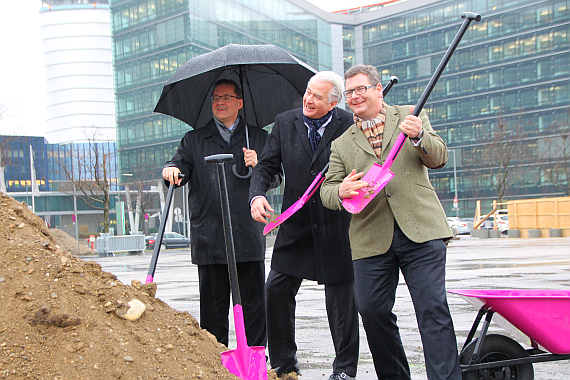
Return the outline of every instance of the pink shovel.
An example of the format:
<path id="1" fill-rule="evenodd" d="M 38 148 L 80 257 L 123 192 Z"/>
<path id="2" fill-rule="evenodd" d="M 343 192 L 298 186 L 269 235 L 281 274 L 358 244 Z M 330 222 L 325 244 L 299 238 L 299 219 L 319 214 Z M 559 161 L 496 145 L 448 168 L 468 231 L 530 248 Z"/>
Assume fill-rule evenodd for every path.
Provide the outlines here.
<path id="1" fill-rule="evenodd" d="M 365 187 L 358 190 L 359 194 L 350 198 L 346 198 L 342 200 L 343 207 L 349 212 L 353 214 L 357 214 L 365 208 L 368 204 L 386 185 L 394 176 L 394 174 L 390 169 L 395 157 L 406 140 L 407 136 L 401 132 L 394 146 L 391 150 L 383 166 L 377 163 L 376 162 L 361 179 L 369 184 Z"/>
<path id="2" fill-rule="evenodd" d="M 205 164 L 215 164 L 217 169 L 219 189 L 220 193 L 222 217 L 231 292 L 233 304 L 233 311 L 237 345 L 236 349 L 221 353 L 221 360 L 223 365 L 232 373 L 243 380 L 267 380 L 267 370 L 265 352 L 265 347 L 261 346 L 248 347 L 247 342 L 238 277 L 234 243 L 231 220 L 229 200 L 226 177 L 224 167 L 224 162 L 233 160 L 233 154 L 219 154 L 205 157 Z"/>
<path id="3" fill-rule="evenodd" d="M 401 131 L 383 166 L 376 162 L 362 178 L 369 185 L 358 190 L 358 195 L 348 198 L 343 199 L 342 203 L 344 208 L 349 212 L 353 214 L 359 214 L 370 202 L 386 185 L 395 175 L 389 170 L 395 158 L 405 143 L 407 136 Z M 464 20 L 461 27 L 431 78 L 413 111 L 413 115 L 418 116 L 423 108 L 442 73 L 472 20 L 478 22 L 481 20 L 481 16 L 472 12 L 466 12 L 461 15 Z"/>
<path id="4" fill-rule="evenodd" d="M 293 204 L 273 221 L 269 223 L 264 227 L 263 234 L 266 235 L 281 224 L 300 209 L 303 207 L 303 206 L 311 197 L 316 191 L 325 179 L 325 174 L 327 171 L 329 166 L 328 162 L 321 172 L 317 175 L 300 199 Z"/>

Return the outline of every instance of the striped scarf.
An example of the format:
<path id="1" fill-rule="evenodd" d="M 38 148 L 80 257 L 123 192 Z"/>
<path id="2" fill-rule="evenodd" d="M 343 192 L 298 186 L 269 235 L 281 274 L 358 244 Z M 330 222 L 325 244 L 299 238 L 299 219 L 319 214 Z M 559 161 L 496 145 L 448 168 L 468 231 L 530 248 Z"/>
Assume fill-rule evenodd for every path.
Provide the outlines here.
<path id="1" fill-rule="evenodd" d="M 354 113 L 354 119 L 355 123 L 360 130 L 362 130 L 372 147 L 376 155 L 380 160 L 381 154 L 383 138 L 383 133 L 385 124 L 386 114 L 386 104 L 384 101 L 382 107 L 379 113 L 374 119 L 368 120 L 363 120 Z"/>

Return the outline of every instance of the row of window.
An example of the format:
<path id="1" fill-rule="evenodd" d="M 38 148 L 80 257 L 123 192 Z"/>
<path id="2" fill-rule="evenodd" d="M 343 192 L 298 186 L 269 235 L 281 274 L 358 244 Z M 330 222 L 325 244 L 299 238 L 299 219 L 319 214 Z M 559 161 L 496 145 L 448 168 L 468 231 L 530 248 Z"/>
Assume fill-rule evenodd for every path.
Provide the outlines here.
<path id="1" fill-rule="evenodd" d="M 171 160 L 179 144 L 178 140 L 177 142 L 164 145 L 159 145 L 153 146 L 151 149 L 145 148 L 125 150 L 120 153 L 121 168 L 125 168 L 140 167 L 143 162 L 145 169 L 153 171 L 158 176 L 160 167 L 161 169 L 166 161 Z"/>
<path id="2" fill-rule="evenodd" d="M 173 117 L 157 115 L 153 115 L 152 117 L 141 120 L 134 120 L 121 123 L 118 129 L 118 136 L 121 142 L 121 147 L 129 146 L 132 144 L 139 144 L 146 141 L 153 142 L 168 140 L 179 140 L 190 128 L 187 124 Z"/>
<path id="3" fill-rule="evenodd" d="M 457 75 L 445 75 L 440 78 L 431 95 L 430 101 L 445 99 L 456 96 L 473 95 L 496 90 L 505 90 L 511 87 L 561 79 L 570 76 L 570 54 L 559 54 L 550 57 L 509 65 L 493 67 Z M 398 86 L 394 89 L 394 93 L 390 95 L 393 103 L 398 104 L 407 104 L 416 102 L 427 83 L 427 79 L 423 81 L 411 82 L 410 78 L 414 78 L 414 73 L 422 59 L 408 65 L 393 65 L 388 69 L 381 70 L 382 82 L 386 83 L 391 75 L 396 75 L 400 80 Z"/>
<path id="4" fill-rule="evenodd" d="M 465 48 L 458 48 L 450 60 L 446 70 L 462 70 L 487 64 L 501 63 L 508 60 L 512 60 L 550 52 L 554 50 L 562 50 L 570 48 L 570 23 L 550 29 L 539 31 Z M 444 44 L 444 37 L 435 33 L 412 37 L 407 39 L 370 46 L 364 46 L 364 61 L 378 67 L 390 61 L 408 59 L 415 56 L 446 50 L 449 44 Z M 431 66 L 435 69 L 443 57 L 442 53 L 430 55 Z M 438 46 L 434 46 L 437 42 Z"/>
<path id="5" fill-rule="evenodd" d="M 114 7 L 111 4 L 112 22 L 112 29 L 115 34 L 126 28 L 133 27 L 143 23 L 148 22 L 167 15 L 172 14 L 177 11 L 182 11 L 186 9 L 188 0 L 150 0 L 142 1 L 138 0 L 135 4 L 131 2 L 122 6 Z"/>
<path id="6" fill-rule="evenodd" d="M 479 118 L 494 115 L 499 115 L 531 110 L 540 107 L 546 107 L 567 104 L 570 93 L 568 81 L 552 85 L 546 85 L 527 88 L 522 90 L 503 92 L 477 97 L 470 97 L 449 102 L 439 102 L 428 104 L 430 120 L 435 123 L 441 123 L 459 120 L 464 120 L 468 118 Z"/>
<path id="7" fill-rule="evenodd" d="M 568 133 L 568 111 L 564 109 L 555 111 L 543 112 L 536 114 L 531 114 L 504 116 L 500 115 L 489 119 L 442 124 L 435 123 L 433 127 L 449 146 L 454 147 L 463 144 L 472 144 L 475 142 L 481 142 L 488 141 L 491 137 L 492 132 L 501 124 L 513 129 L 513 133 L 522 134 L 526 136 L 544 135 L 546 133 L 551 134 L 564 133 Z M 462 165 L 458 154 L 457 163 L 458 167 Z"/>
<path id="8" fill-rule="evenodd" d="M 491 0 L 487 1 L 475 0 L 472 1 L 455 1 L 437 5 L 430 8 L 392 17 L 388 19 L 383 19 L 363 26 L 363 38 L 365 44 L 379 42 L 391 38 L 413 34 L 426 30 L 430 30 L 445 25 L 449 25 L 449 20 L 455 18 L 458 24 L 462 20 L 458 17 L 465 11 L 479 12 L 483 19 L 479 22 L 472 22 L 469 30 L 464 37 L 464 43 L 470 43 L 500 37 L 508 33 L 518 32 L 567 20 L 570 13 L 570 0 L 557 0 L 514 10 L 507 10 L 512 7 L 520 7 L 537 1 L 525 0 L 514 1 L 510 0 L 500 1 Z M 457 26 L 447 28 L 443 33 L 452 32 L 445 40 L 449 43 L 457 31 Z M 486 14 L 506 9 L 505 13 L 496 14 L 487 17 Z"/>

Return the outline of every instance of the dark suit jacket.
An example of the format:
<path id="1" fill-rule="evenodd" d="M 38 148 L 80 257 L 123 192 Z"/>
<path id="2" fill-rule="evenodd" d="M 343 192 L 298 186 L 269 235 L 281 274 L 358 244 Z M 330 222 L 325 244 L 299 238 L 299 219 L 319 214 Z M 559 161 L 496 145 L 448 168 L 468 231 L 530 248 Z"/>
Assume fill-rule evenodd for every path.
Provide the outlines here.
<path id="1" fill-rule="evenodd" d="M 224 164 L 227 183 L 236 259 L 237 262 L 262 261 L 265 259 L 265 238 L 262 233 L 263 224 L 252 219 L 248 201 L 250 179 L 245 180 L 235 177 L 231 169 L 233 164 L 237 164 L 237 172 L 241 175 L 247 174 L 242 147 L 246 147 L 245 132 L 245 124 L 242 117 L 232 136 L 229 145 L 224 142 L 212 118 L 204 127 L 186 133 L 171 161 L 167 162 L 164 166 L 177 166 L 186 176 L 182 183 L 191 182 L 188 196 L 191 228 L 191 250 L 192 262 L 197 265 L 227 264 L 225 241 L 221 210 L 221 203 L 216 164 L 204 164 L 204 157 L 215 154 L 230 153 L 234 155 L 234 162 Z M 256 127 L 248 126 L 250 148 L 260 154 L 265 144 L 268 135 L 266 131 Z"/>
<path id="2" fill-rule="evenodd" d="M 322 205 L 318 190 L 306 204 L 279 227 L 272 258 L 271 268 L 281 273 L 293 276 L 317 281 L 321 283 L 335 283 L 352 281 L 353 277 L 348 230 L 351 216 L 346 211 L 325 209 Z M 283 166 L 285 177 L 285 185 L 282 208 L 283 212 L 301 197 L 313 180 L 329 161 L 331 142 L 342 134 L 353 122 L 352 114 L 336 107 L 331 121 L 326 127 L 314 156 L 311 149 L 308 137 L 308 129 L 303 121 L 301 107 L 281 114 L 277 115 L 273 129 L 267 140 L 265 147 L 252 176 L 249 194 L 250 200 L 255 196 L 264 195 L 269 188 L 272 176 Z"/>

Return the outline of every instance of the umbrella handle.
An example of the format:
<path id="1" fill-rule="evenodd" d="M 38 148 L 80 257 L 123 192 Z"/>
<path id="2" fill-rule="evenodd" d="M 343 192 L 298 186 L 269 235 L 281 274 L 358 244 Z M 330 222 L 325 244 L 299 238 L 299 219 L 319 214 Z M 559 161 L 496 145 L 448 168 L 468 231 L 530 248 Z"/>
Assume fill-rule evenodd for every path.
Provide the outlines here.
<path id="1" fill-rule="evenodd" d="M 237 172 L 237 164 L 234 164 L 232 167 L 232 171 L 234 175 L 235 176 L 240 179 L 249 179 L 252 175 L 252 168 L 250 167 L 248 167 L 248 172 L 247 174 L 243 176 L 238 173 Z"/>
<path id="2" fill-rule="evenodd" d="M 249 179 L 252 175 L 252 168 L 248 166 L 248 172 L 247 174 L 243 176 L 238 173 L 237 172 L 237 164 L 232 165 L 232 171 L 234 175 L 235 176 L 240 179 Z M 249 141 L 248 130 L 247 121 L 245 126 L 246 142 L 246 146 L 248 150 L 249 148 Z"/>

